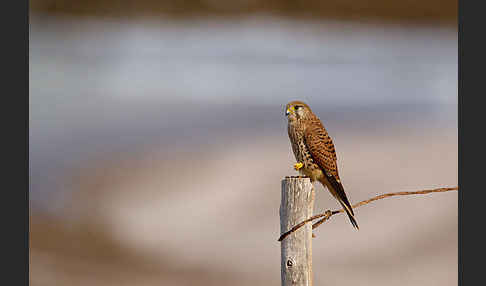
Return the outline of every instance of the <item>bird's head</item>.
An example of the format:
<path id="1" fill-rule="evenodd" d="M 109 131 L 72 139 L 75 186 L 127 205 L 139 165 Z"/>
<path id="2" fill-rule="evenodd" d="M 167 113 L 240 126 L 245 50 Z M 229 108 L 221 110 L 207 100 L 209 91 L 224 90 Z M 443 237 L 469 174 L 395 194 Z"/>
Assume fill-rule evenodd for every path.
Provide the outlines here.
<path id="1" fill-rule="evenodd" d="M 301 101 L 292 101 L 287 104 L 286 107 L 285 115 L 286 115 L 289 121 L 297 120 L 298 119 L 310 117 L 312 114 L 312 112 L 309 106 L 305 103 Z"/>

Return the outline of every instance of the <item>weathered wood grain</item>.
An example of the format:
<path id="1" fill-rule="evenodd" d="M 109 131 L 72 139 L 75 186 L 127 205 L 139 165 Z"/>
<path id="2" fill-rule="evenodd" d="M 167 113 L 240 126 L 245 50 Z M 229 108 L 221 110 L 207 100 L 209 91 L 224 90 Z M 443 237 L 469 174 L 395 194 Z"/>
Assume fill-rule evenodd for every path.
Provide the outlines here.
<path id="1" fill-rule="evenodd" d="M 303 227 L 293 233 L 281 242 L 281 276 L 282 286 L 299 285 L 311 286 L 313 274 L 312 271 L 312 224 L 309 222 Z M 314 188 L 309 178 L 286 177 L 281 184 L 280 226 L 281 233 L 284 233 L 300 222 L 312 216 L 314 203 Z"/>

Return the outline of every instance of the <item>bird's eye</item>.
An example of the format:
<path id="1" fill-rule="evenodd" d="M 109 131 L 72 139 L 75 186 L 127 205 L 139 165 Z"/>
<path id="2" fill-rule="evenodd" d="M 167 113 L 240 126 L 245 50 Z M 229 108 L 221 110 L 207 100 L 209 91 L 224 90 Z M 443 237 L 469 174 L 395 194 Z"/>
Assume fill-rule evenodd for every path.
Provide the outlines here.
<path id="1" fill-rule="evenodd" d="M 303 107 L 301 106 L 295 106 L 296 111 L 297 110 L 299 110 Z"/>

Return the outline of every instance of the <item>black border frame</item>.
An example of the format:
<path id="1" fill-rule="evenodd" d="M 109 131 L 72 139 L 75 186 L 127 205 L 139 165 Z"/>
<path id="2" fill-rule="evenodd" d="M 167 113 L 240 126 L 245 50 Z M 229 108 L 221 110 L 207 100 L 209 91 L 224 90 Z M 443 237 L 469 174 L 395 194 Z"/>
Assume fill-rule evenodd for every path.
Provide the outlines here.
<path id="1" fill-rule="evenodd" d="M 479 6 L 480 1 L 463 1 L 458 1 L 458 149 L 458 183 L 459 187 L 458 198 L 458 285 L 467 285 L 480 284 L 484 283 L 484 257 L 482 257 L 486 237 L 483 233 L 484 217 L 482 213 L 485 200 L 480 197 L 485 193 L 481 188 L 483 176 L 483 155 L 486 142 L 482 135 L 484 128 L 484 105 L 481 101 L 483 94 L 485 78 L 483 70 L 485 45 L 483 40 L 484 36 L 483 10 Z M 469 35 L 467 42 L 464 37 L 467 30 Z"/>
<path id="2" fill-rule="evenodd" d="M 29 285 L 29 225 L 30 221 L 29 214 L 29 0 L 9 1 L 2 2 L 3 20 L 3 38 L 2 45 L 4 62 L 3 91 L 3 118 L 4 132 L 2 138 L 3 148 L 4 170 L 3 177 L 4 181 L 3 192 L 6 198 L 2 200 L 3 205 L 1 209 L 3 250 L 2 257 L 5 263 L 2 272 L 2 285 Z"/>

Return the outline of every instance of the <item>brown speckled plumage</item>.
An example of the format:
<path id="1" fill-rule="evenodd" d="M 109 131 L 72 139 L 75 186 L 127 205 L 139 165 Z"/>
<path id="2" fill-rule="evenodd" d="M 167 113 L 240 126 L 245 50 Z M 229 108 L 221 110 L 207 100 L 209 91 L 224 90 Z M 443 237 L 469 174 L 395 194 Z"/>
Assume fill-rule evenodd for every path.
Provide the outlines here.
<path id="1" fill-rule="evenodd" d="M 304 175 L 309 177 L 312 182 L 317 181 L 321 182 L 331 193 L 336 198 L 346 211 L 350 220 L 354 227 L 359 228 L 354 217 L 354 213 L 345 193 L 339 176 L 337 164 L 337 158 L 333 142 L 320 120 L 311 110 L 308 105 L 300 101 L 294 101 L 287 104 L 286 109 L 286 113 L 288 117 L 288 134 L 290 139 L 293 152 L 297 161 L 303 164 L 299 171 Z"/>

